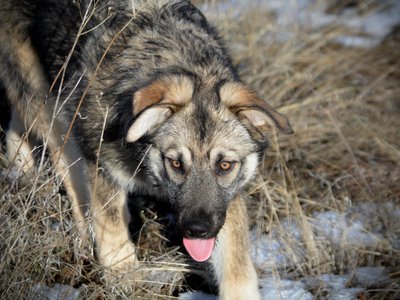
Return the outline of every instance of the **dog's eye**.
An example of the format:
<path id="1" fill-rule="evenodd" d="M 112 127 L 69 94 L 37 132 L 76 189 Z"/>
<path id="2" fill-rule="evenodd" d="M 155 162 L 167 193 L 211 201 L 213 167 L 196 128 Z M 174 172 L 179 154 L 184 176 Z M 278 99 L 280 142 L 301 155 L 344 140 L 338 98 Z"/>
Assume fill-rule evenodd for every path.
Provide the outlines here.
<path id="1" fill-rule="evenodd" d="M 227 172 L 231 170 L 233 168 L 234 164 L 233 162 L 223 161 L 219 163 L 219 168 L 220 172 Z"/>
<path id="2" fill-rule="evenodd" d="M 175 160 L 171 159 L 169 160 L 171 165 L 174 169 L 180 170 L 181 168 L 182 170 L 182 164 L 179 160 Z"/>

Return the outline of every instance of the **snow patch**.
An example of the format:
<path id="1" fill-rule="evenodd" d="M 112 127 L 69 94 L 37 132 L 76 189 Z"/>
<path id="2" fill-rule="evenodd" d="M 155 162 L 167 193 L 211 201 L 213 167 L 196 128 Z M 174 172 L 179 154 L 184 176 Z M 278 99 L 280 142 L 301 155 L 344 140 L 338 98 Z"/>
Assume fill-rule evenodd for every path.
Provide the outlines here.
<path id="1" fill-rule="evenodd" d="M 352 219 L 350 218 L 350 214 L 343 213 L 339 213 L 332 211 L 316 213 L 311 221 L 311 222 L 315 227 L 316 233 L 328 239 L 334 246 L 339 247 L 342 245 L 369 247 L 376 248 L 382 240 L 382 235 L 377 232 L 371 232 L 366 229 L 368 227 L 365 221 L 365 216 L 357 215 Z"/>
<path id="2" fill-rule="evenodd" d="M 350 274 L 342 275 L 324 274 L 318 277 L 311 277 L 306 279 L 307 285 L 311 289 L 315 289 L 326 295 L 325 299 L 344 300 L 352 299 L 356 300 L 358 294 L 364 291 L 364 288 L 362 287 L 349 288 L 347 287 L 350 281 Z"/>
<path id="3" fill-rule="evenodd" d="M 0 178 L 8 178 L 6 179 L 10 182 L 15 182 L 19 177 L 22 173 L 22 170 L 18 169 L 14 167 L 12 167 L 12 168 L 8 170 L 9 169 L 1 170 L 0 173 Z"/>
<path id="4" fill-rule="evenodd" d="M 390 203 L 377 205 L 372 203 L 370 204 L 363 204 L 353 207 L 342 213 L 334 211 L 327 211 L 315 213 L 309 221 L 313 228 L 315 240 L 324 241 L 328 241 L 330 246 L 334 249 L 338 250 L 344 247 L 355 246 L 362 248 L 376 248 L 382 245 L 390 246 L 394 249 L 398 249 L 400 244 L 399 240 L 400 238 L 398 233 L 385 230 L 384 220 L 378 216 L 378 211 L 382 211 L 386 218 L 385 222 L 391 222 L 393 228 L 400 228 L 400 208 L 396 207 Z M 250 234 L 251 244 L 251 255 L 254 262 L 258 268 L 268 272 L 275 270 L 286 269 L 302 262 L 305 254 L 305 250 L 302 240 L 300 227 L 294 219 L 284 219 L 267 235 L 259 235 L 256 230 L 252 230 Z M 388 240 L 391 245 L 386 245 Z"/>
<path id="5" fill-rule="evenodd" d="M 266 235 L 259 235 L 256 230 L 252 230 L 250 233 L 251 246 L 250 251 L 251 256 L 257 268 L 270 272 L 277 269 L 284 269 L 293 267 L 301 261 L 301 258 L 304 253 L 304 249 L 300 246 L 301 234 L 299 228 L 294 220 L 283 220 L 279 226 Z"/>
<path id="6" fill-rule="evenodd" d="M 33 295 L 32 299 L 37 300 L 41 299 L 52 300 L 75 300 L 79 299 L 80 294 L 79 290 L 67 285 L 56 284 L 52 287 L 42 284 L 36 284 L 32 289 Z"/>
<path id="7" fill-rule="evenodd" d="M 263 271 L 263 277 L 260 282 L 264 299 L 307 299 L 311 295 L 306 291 L 323 289 L 330 299 L 357 299 L 357 294 L 364 291 L 366 287 L 385 282 L 388 278 L 386 269 L 382 267 L 366 267 L 358 268 L 346 275 L 325 274 L 318 277 L 305 278 L 301 281 L 280 280 L 271 275 L 275 270 L 279 273 L 304 261 L 305 250 L 300 227 L 294 219 L 284 219 L 267 235 L 258 235 L 256 230 L 252 230 L 250 235 L 251 243 L 251 256 L 257 268 Z M 328 211 L 315 213 L 309 221 L 312 226 L 315 240 L 328 241 L 331 248 L 339 250 L 349 246 L 361 248 L 376 248 L 390 240 L 390 246 L 397 250 L 400 238 L 398 231 L 391 232 L 386 229 L 384 223 L 389 224 L 394 228 L 400 228 L 400 208 L 391 203 L 365 203 L 349 208 L 346 212 Z M 350 282 L 357 287 L 348 287 Z M 389 239 L 387 235 L 393 236 Z"/>
<path id="8" fill-rule="evenodd" d="M 243 16 L 250 11 L 255 9 L 272 12 L 275 16 L 276 27 L 279 32 L 269 33 L 267 39 L 273 38 L 279 41 L 285 41 L 296 38 L 296 31 L 300 30 L 315 32 L 320 30 L 325 27 L 334 27 L 339 25 L 347 29 L 353 33 L 336 37 L 334 41 L 342 45 L 350 47 L 369 48 L 379 45 L 383 40 L 396 26 L 400 24 L 400 1 L 392 0 L 380 0 L 378 8 L 366 14 L 360 14 L 356 7 L 350 7 L 345 9 L 339 14 L 331 14 L 327 13 L 329 1 L 307 0 L 256 0 L 252 1 L 240 0 L 226 0 L 203 4 L 200 8 L 210 18 L 216 18 L 220 19 L 224 18 L 235 19 Z"/>
<path id="9" fill-rule="evenodd" d="M 389 279 L 387 270 L 383 267 L 362 267 L 357 269 L 356 269 L 354 273 L 354 279 L 358 285 L 367 286 L 373 286 L 388 281 Z"/>
<path id="10" fill-rule="evenodd" d="M 277 299 L 294 300 L 310 300 L 314 299 L 313 295 L 307 291 L 307 287 L 304 283 L 300 281 L 286 280 L 279 280 L 278 278 L 270 277 L 260 279 L 262 299 L 265 300 L 273 300 Z"/>

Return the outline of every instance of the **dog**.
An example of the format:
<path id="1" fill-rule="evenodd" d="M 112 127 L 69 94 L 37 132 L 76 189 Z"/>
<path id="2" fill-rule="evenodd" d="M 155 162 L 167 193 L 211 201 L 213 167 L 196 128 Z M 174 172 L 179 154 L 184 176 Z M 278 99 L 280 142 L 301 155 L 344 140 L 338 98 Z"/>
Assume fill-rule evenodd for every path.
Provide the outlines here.
<path id="1" fill-rule="evenodd" d="M 183 245 L 195 261 L 209 261 L 213 267 L 221 299 L 259 299 L 257 276 L 249 254 L 248 224 L 245 203 L 238 193 L 252 177 L 267 146 L 269 134 L 276 128 L 288 135 L 293 132 L 290 122 L 241 81 L 222 40 L 200 11 L 188 1 L 164 0 L 133 1 L 129 0 L 100 1 L 85 0 L 0 0 L 0 77 L 12 107 L 12 118 L 7 138 L 7 153 L 10 159 L 17 157 L 27 172 L 32 167 L 27 134 L 43 141 L 72 201 L 76 222 L 84 231 L 90 218 L 94 228 L 97 258 L 103 266 L 116 271 L 137 262 L 128 227 L 131 218 L 127 208 L 127 193 L 134 191 L 167 198 L 177 213 L 177 222 L 182 233 Z"/>

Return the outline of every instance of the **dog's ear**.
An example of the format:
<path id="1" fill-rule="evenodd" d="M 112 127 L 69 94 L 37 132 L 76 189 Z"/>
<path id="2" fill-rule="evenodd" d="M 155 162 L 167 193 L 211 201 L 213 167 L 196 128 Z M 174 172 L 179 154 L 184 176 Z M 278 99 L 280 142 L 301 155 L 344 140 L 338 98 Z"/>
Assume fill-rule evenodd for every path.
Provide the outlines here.
<path id="1" fill-rule="evenodd" d="M 178 111 L 187 103 L 191 100 L 193 92 L 193 83 L 187 76 L 168 76 L 155 81 L 135 93 L 133 99 L 133 108 L 134 122 L 130 127 L 127 134 L 126 139 L 127 142 L 135 142 L 143 136 L 152 132 L 156 129 L 174 113 Z"/>
<path id="2" fill-rule="evenodd" d="M 284 133 L 287 134 L 292 134 L 293 130 L 287 118 L 275 110 L 267 103 L 256 95 L 256 93 L 240 83 L 225 83 L 220 90 L 220 96 L 222 101 L 238 118 L 250 131 L 250 132 L 255 139 L 260 140 L 264 139 L 271 130 L 271 127 L 276 127 Z"/>

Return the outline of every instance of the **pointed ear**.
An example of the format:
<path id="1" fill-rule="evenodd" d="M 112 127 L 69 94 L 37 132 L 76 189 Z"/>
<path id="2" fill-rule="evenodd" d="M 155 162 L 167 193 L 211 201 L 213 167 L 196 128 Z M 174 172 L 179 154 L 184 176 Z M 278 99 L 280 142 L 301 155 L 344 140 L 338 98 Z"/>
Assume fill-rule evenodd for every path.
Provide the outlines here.
<path id="1" fill-rule="evenodd" d="M 256 139 L 264 139 L 271 130 L 271 127 L 276 127 L 284 133 L 287 134 L 292 134 L 293 130 L 287 118 L 275 110 L 267 103 L 258 97 L 255 92 L 252 91 L 241 83 L 225 83 L 220 90 L 220 95 L 222 102 L 226 104 L 227 106 L 251 132 Z"/>
<path id="2" fill-rule="evenodd" d="M 133 99 L 133 108 L 134 122 L 130 127 L 127 134 L 126 139 L 127 142 L 135 142 L 143 136 L 147 134 L 151 133 L 155 130 L 174 113 L 178 111 L 191 100 L 193 92 L 193 83 L 187 76 L 167 76 L 152 82 L 151 84 L 135 92 Z"/>

